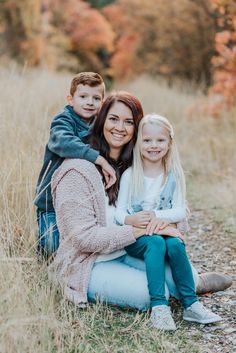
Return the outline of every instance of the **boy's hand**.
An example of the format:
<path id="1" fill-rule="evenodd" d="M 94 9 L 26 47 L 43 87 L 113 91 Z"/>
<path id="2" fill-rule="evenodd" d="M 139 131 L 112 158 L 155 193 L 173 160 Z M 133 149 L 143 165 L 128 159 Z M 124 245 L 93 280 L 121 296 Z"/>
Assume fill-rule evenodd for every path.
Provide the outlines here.
<path id="1" fill-rule="evenodd" d="M 131 215 L 129 215 L 125 217 L 125 224 L 131 225 L 138 228 L 146 228 L 146 227 L 149 223 L 151 219 L 151 213 L 148 211 L 141 211 Z"/>
<path id="2" fill-rule="evenodd" d="M 102 169 L 102 172 L 104 176 L 106 184 L 105 188 L 107 189 L 111 187 L 116 181 L 117 180 L 116 176 L 116 172 L 115 171 L 106 160 L 104 157 L 100 156 L 99 155 L 95 162 L 95 164 L 100 165 Z"/>

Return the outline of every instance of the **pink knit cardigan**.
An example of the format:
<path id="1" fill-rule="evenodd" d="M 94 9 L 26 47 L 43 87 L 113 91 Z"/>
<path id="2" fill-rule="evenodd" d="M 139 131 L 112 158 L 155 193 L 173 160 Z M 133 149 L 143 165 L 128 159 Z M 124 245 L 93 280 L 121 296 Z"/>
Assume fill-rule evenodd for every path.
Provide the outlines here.
<path id="1" fill-rule="evenodd" d="M 49 268 L 49 276 L 55 281 L 61 285 L 65 294 L 68 292 L 73 293 L 72 300 L 76 303 L 83 303 L 87 302 L 87 291 L 91 272 L 94 262 L 99 254 L 105 254 L 121 249 L 135 241 L 132 228 L 131 226 L 118 226 L 116 225 L 106 226 L 105 207 L 105 192 L 100 175 L 93 163 L 80 159 L 67 159 L 62 164 L 55 172 L 52 179 L 52 190 L 53 200 L 58 228 L 60 233 L 60 244 L 55 257 Z"/>

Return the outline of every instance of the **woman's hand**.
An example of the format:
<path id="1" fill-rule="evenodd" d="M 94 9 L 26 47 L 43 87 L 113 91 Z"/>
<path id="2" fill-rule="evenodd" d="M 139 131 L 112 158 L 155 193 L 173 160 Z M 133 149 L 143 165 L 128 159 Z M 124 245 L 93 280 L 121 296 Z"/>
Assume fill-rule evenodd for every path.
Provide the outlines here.
<path id="1" fill-rule="evenodd" d="M 133 227 L 142 228 L 146 228 L 152 218 L 151 212 L 145 211 L 140 211 L 135 214 L 126 216 L 125 219 L 125 224 L 135 226 Z"/>
<path id="2" fill-rule="evenodd" d="M 177 223 L 177 229 L 183 234 L 189 231 L 189 226 L 187 218 Z"/>
<path id="3" fill-rule="evenodd" d="M 133 234 L 135 238 L 136 239 L 137 239 L 142 236 L 145 235 L 146 235 L 146 228 L 141 228 L 133 227 Z"/>
<path id="4" fill-rule="evenodd" d="M 163 220 L 161 220 L 157 218 L 154 216 L 148 224 L 146 230 L 146 235 L 161 234 L 161 231 L 168 226 L 169 223 Z"/>
<path id="5" fill-rule="evenodd" d="M 159 232 L 159 235 L 164 235 L 169 236 L 176 237 L 180 238 L 185 244 L 185 235 L 178 230 L 177 228 L 172 226 L 173 225 L 169 225 L 163 229 Z"/>

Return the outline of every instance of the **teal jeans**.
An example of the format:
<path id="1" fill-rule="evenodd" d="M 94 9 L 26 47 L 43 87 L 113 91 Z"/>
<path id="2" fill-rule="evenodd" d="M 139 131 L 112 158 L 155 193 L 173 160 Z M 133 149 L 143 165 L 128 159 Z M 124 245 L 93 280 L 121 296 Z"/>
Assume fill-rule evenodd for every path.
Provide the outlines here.
<path id="1" fill-rule="evenodd" d="M 169 263 L 172 272 L 173 278 L 180 296 L 183 306 L 186 308 L 198 300 L 195 290 L 195 285 L 192 270 L 186 251 L 184 243 L 178 238 L 165 236 L 154 235 L 152 236 L 143 236 L 138 238 L 136 242 L 126 247 L 125 249 L 129 255 L 144 260 L 146 267 L 146 271 L 151 307 L 158 305 L 167 305 L 168 303 L 165 293 L 165 260 Z"/>

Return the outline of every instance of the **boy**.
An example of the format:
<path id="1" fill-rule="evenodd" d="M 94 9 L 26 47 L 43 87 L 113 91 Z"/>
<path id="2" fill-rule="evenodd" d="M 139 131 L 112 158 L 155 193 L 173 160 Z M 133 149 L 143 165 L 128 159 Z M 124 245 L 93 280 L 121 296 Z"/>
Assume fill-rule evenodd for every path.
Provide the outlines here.
<path id="1" fill-rule="evenodd" d="M 87 135 L 90 126 L 99 111 L 101 107 L 105 92 L 105 86 L 102 78 L 99 74 L 91 72 L 83 72 L 76 75 L 71 82 L 70 93 L 67 97 L 68 105 L 65 106 L 64 110 L 53 119 L 50 130 L 50 135 L 48 143 L 46 146 L 43 165 L 37 183 L 37 194 L 34 202 L 37 207 L 37 218 L 39 229 L 39 237 L 38 250 L 47 257 L 53 253 L 59 247 L 59 234 L 56 223 L 56 219 L 52 201 L 51 190 L 51 179 L 54 172 L 61 164 L 65 158 L 79 158 L 87 160 L 101 166 L 106 182 L 108 189 L 116 180 L 115 172 L 113 169 L 103 157 L 99 155 L 99 151 L 93 149 L 81 140 Z"/>

